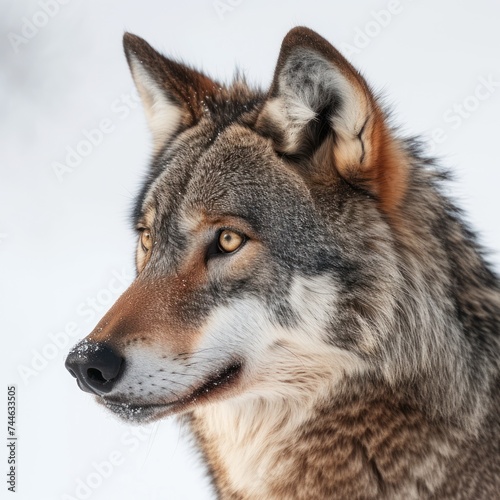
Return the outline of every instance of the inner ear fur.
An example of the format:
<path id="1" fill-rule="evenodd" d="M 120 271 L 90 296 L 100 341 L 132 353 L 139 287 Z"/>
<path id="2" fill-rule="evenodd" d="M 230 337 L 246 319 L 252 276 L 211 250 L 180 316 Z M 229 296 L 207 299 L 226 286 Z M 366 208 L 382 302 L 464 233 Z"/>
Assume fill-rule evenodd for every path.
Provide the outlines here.
<path id="1" fill-rule="evenodd" d="M 144 40 L 136 35 L 125 33 L 123 40 L 124 49 L 133 79 L 143 103 L 149 127 L 152 133 L 155 151 L 160 149 L 170 137 L 181 130 L 193 126 L 200 120 L 204 113 L 204 103 L 218 92 L 220 85 L 202 73 L 183 64 L 172 60 L 159 53 Z"/>
<path id="2" fill-rule="evenodd" d="M 326 180 L 331 176 L 327 169 L 332 168 L 347 181 L 366 190 L 379 200 L 381 209 L 389 213 L 395 211 L 400 205 L 406 191 L 408 162 L 403 146 L 394 135 L 381 108 L 364 78 L 329 42 L 308 28 L 300 27 L 291 30 L 283 40 L 272 84 L 266 101 L 257 119 L 256 126 L 258 131 L 272 139 L 277 152 L 292 159 L 306 157 L 311 165 L 317 165 L 316 178 L 321 171 Z M 321 154 L 317 151 L 321 145 Z"/>

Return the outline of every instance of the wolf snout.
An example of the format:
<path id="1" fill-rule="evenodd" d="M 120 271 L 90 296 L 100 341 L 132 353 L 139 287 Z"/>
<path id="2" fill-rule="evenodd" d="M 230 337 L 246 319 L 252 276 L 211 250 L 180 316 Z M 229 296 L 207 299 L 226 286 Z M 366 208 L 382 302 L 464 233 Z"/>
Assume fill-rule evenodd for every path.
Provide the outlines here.
<path id="1" fill-rule="evenodd" d="M 109 345 L 99 342 L 94 342 L 84 339 L 73 348 L 68 355 L 66 360 L 65 365 L 71 375 L 75 377 L 80 388 L 84 391 L 99 395 L 105 394 L 110 392 L 120 376 L 124 365 L 124 359 L 112 349 Z"/>

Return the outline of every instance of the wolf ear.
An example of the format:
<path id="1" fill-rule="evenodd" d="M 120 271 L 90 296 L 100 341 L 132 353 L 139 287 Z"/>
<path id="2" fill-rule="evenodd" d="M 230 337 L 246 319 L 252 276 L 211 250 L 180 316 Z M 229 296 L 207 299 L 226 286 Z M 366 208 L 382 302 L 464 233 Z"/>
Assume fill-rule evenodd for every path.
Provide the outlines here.
<path id="1" fill-rule="evenodd" d="M 405 192 L 407 161 L 402 147 L 393 137 L 384 115 L 364 79 L 336 49 L 318 34 L 307 28 L 298 27 L 291 30 L 284 38 L 268 98 L 257 120 L 256 126 L 259 131 L 273 140 L 275 149 L 289 159 L 308 159 L 308 164 L 321 163 L 319 167 L 321 177 L 339 175 L 349 182 L 368 191 L 380 200 L 383 209 L 390 211 L 397 206 Z M 314 174 L 318 177 L 318 168 Z"/>
<path id="2" fill-rule="evenodd" d="M 174 134 L 197 123 L 203 113 L 203 100 L 215 93 L 219 85 L 206 76 L 182 64 L 168 59 L 155 50 L 144 39 L 129 33 L 125 33 L 123 43 L 126 56 L 135 84 L 142 100 L 153 139 L 155 152 L 159 150 Z"/>

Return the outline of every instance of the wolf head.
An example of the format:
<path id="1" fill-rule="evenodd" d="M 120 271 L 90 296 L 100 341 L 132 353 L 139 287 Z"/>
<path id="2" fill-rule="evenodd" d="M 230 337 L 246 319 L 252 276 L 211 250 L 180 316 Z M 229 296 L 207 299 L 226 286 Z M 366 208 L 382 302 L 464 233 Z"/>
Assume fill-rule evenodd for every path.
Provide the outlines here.
<path id="1" fill-rule="evenodd" d="M 97 399 L 120 416 L 135 421 L 150 420 L 224 400 L 258 398 L 294 402 L 330 397 L 339 383 L 348 377 L 379 376 L 386 380 L 413 379 L 451 355 L 457 342 L 447 343 L 446 335 L 456 327 L 454 319 L 444 322 L 442 310 L 450 305 L 445 299 L 447 261 L 436 266 L 427 261 L 431 254 L 443 251 L 436 237 L 427 232 L 438 197 L 421 207 L 418 223 L 407 216 L 412 196 L 408 188 L 413 167 L 409 146 L 395 136 L 379 103 L 364 79 L 341 54 L 320 36 L 307 28 L 295 28 L 285 36 L 269 92 L 253 91 L 240 79 L 225 87 L 200 72 L 162 56 L 137 35 L 124 35 L 125 54 L 145 109 L 155 148 L 150 170 L 135 206 L 137 278 L 90 334 L 69 355 L 67 365 L 82 389 L 97 394 Z"/>

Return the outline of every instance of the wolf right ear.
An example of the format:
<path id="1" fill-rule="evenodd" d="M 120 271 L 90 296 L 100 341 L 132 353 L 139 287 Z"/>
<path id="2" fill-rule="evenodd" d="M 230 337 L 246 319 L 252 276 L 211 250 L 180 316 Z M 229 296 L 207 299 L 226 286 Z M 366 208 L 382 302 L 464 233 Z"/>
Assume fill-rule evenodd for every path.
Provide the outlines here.
<path id="1" fill-rule="evenodd" d="M 370 193 L 378 200 L 382 209 L 388 213 L 393 212 L 399 205 L 405 193 L 408 168 L 408 161 L 403 147 L 394 136 L 378 103 L 365 80 L 335 48 L 317 33 L 305 27 L 298 27 L 291 30 L 284 38 L 270 91 L 256 123 L 257 131 L 272 139 L 276 151 L 291 160 L 303 158 L 310 167 L 309 175 L 314 175 L 317 182 L 330 182 L 332 177 L 339 175 L 350 183 L 356 185 Z"/>
<path id="2" fill-rule="evenodd" d="M 125 33 L 123 40 L 124 49 L 132 75 L 142 101 L 153 138 L 155 152 L 159 151 L 169 138 L 180 131 L 196 124 L 203 114 L 203 100 L 216 93 L 219 85 L 207 76 L 180 63 L 170 60 L 155 50 L 143 39 L 130 33 Z"/>

